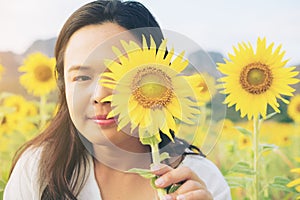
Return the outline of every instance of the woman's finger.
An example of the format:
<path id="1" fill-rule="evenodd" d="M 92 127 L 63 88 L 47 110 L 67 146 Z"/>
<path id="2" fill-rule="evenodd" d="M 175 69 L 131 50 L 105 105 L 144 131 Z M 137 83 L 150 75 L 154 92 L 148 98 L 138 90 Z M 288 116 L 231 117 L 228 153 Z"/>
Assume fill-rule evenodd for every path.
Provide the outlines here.
<path id="1" fill-rule="evenodd" d="M 164 199 L 167 200 L 213 200 L 211 193 L 206 190 L 195 190 L 182 194 L 178 194 L 178 195 L 174 193 L 166 195 Z"/>
<path id="2" fill-rule="evenodd" d="M 198 182 L 205 186 L 206 187 L 204 182 L 188 167 L 182 166 L 172 170 L 166 169 L 161 169 L 167 171 L 167 172 L 162 174 L 155 182 L 156 186 L 162 188 L 167 187 L 173 184 L 189 180 L 193 180 Z"/>
<path id="3" fill-rule="evenodd" d="M 198 190 L 201 189 L 206 190 L 206 186 L 202 184 L 199 182 L 192 180 L 188 180 L 182 184 L 174 193 L 177 194 L 183 194 L 194 190 Z"/>
<path id="4" fill-rule="evenodd" d="M 173 170 L 173 168 L 167 165 L 163 164 L 158 164 L 160 165 L 156 165 L 152 167 L 151 168 L 151 169 L 153 173 L 154 174 L 158 176 L 160 176 L 172 170 Z"/>
<path id="5" fill-rule="evenodd" d="M 193 200 L 202 200 L 200 199 L 210 200 L 212 199 L 212 195 L 211 194 L 206 188 L 206 186 L 196 181 L 190 180 L 188 180 L 182 185 L 173 193 L 168 194 L 166 197 L 166 199 L 174 199 L 178 200 L 182 199 Z"/>

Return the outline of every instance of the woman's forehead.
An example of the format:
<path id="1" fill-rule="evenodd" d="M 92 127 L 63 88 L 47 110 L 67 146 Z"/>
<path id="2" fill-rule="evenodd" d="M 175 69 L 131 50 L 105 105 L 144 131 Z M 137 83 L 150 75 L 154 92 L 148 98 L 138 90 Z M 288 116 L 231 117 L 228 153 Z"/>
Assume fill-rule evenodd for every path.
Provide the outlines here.
<path id="1" fill-rule="evenodd" d="M 66 70 L 70 67 L 75 66 L 86 65 L 90 65 L 102 63 L 106 59 L 111 59 L 115 60 L 117 56 L 113 51 L 113 47 L 117 47 L 121 52 L 122 54 L 126 52 L 121 46 L 121 40 L 129 41 L 132 40 L 137 40 L 129 31 L 122 27 L 116 24 L 112 23 L 104 23 L 106 24 L 94 25 L 90 25 L 82 28 L 75 32 L 70 39 L 67 45 L 65 53 L 64 65 Z"/>

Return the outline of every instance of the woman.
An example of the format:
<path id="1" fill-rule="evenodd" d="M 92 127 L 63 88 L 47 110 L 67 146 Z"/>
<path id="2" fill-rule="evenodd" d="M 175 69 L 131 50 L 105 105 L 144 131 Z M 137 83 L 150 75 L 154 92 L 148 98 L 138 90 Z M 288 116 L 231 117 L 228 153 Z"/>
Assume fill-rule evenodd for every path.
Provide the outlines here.
<path id="1" fill-rule="evenodd" d="M 24 146 L 16 158 L 4 193 L 4 199 L 110 199 L 157 199 L 157 193 L 150 185 L 148 180 L 138 175 L 124 172 L 133 167 L 140 167 L 147 168 L 150 164 L 149 147 L 142 145 L 137 137 L 127 134 L 125 130 L 117 131 L 116 122 L 112 119 L 107 119 L 107 115 L 111 110 L 111 102 L 100 101 L 112 93 L 109 89 L 101 87 L 98 82 L 98 75 L 105 70 L 103 63 L 103 59 L 111 56 L 111 38 L 117 38 L 125 32 L 130 40 L 141 41 L 141 33 L 149 39 L 150 33 L 158 45 L 164 37 L 157 22 L 151 14 L 142 4 L 135 2 L 107 1 L 103 0 L 92 2 L 80 8 L 71 15 L 63 27 L 57 40 L 55 54 L 57 62 L 56 69 L 60 94 L 59 111 L 45 131 Z M 186 152 L 188 147 L 192 148 L 185 142 L 176 138 L 174 144 L 169 144 L 170 140 L 162 135 L 163 140 L 160 145 L 161 149 L 165 148 L 172 157 L 166 165 L 154 166 L 153 173 L 159 177 L 155 183 L 157 188 L 166 188 L 173 184 L 183 183 L 175 192 L 166 195 L 163 199 L 184 199 L 188 200 L 207 199 L 230 199 L 230 190 L 218 169 L 202 155 L 188 155 L 191 151 Z M 130 31 L 137 28 L 143 28 L 136 31 Z"/>

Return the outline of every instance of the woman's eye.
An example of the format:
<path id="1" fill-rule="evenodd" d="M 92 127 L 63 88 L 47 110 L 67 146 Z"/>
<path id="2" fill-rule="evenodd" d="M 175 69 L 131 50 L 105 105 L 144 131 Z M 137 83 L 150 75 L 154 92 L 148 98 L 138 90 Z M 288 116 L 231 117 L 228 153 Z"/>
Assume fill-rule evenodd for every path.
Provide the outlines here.
<path id="1" fill-rule="evenodd" d="M 77 76 L 75 77 L 74 77 L 72 81 L 84 81 L 91 80 L 91 77 L 87 76 Z"/>

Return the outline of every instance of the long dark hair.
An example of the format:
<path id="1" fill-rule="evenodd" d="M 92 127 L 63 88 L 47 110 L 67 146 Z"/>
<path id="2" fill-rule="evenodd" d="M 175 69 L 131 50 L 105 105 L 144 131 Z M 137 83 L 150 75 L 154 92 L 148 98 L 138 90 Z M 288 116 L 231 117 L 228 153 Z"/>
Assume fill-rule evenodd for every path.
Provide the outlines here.
<path id="1" fill-rule="evenodd" d="M 17 161 L 25 150 L 31 147 L 43 147 L 40 160 L 39 171 L 40 190 L 42 190 L 42 199 L 77 199 L 76 197 L 79 193 L 84 183 L 86 175 L 82 176 L 79 173 L 88 171 L 88 153 L 82 142 L 84 138 L 79 136 L 77 131 L 71 120 L 66 101 L 64 78 L 64 55 L 67 44 L 71 36 L 78 30 L 83 27 L 88 25 L 101 24 L 105 22 L 110 22 L 118 24 L 128 30 L 139 28 L 143 28 L 138 37 L 142 34 L 149 38 L 151 34 L 157 44 L 164 38 L 159 25 L 151 13 L 140 3 L 132 1 L 122 2 L 118 0 L 100 0 L 86 4 L 73 13 L 66 22 L 61 31 L 57 40 L 55 49 L 56 65 L 56 70 L 59 92 L 59 99 L 58 103 L 59 107 L 57 115 L 53 118 L 50 124 L 42 133 L 32 140 L 26 143 L 17 153 L 12 166 L 11 173 Z M 174 144 L 169 148 L 172 156 L 183 155 L 186 148 L 190 146 L 188 143 L 182 140 L 176 139 Z M 163 141 L 160 145 L 161 149 L 171 141 L 162 135 Z M 154 32 L 147 29 L 149 27 L 155 27 Z"/>

